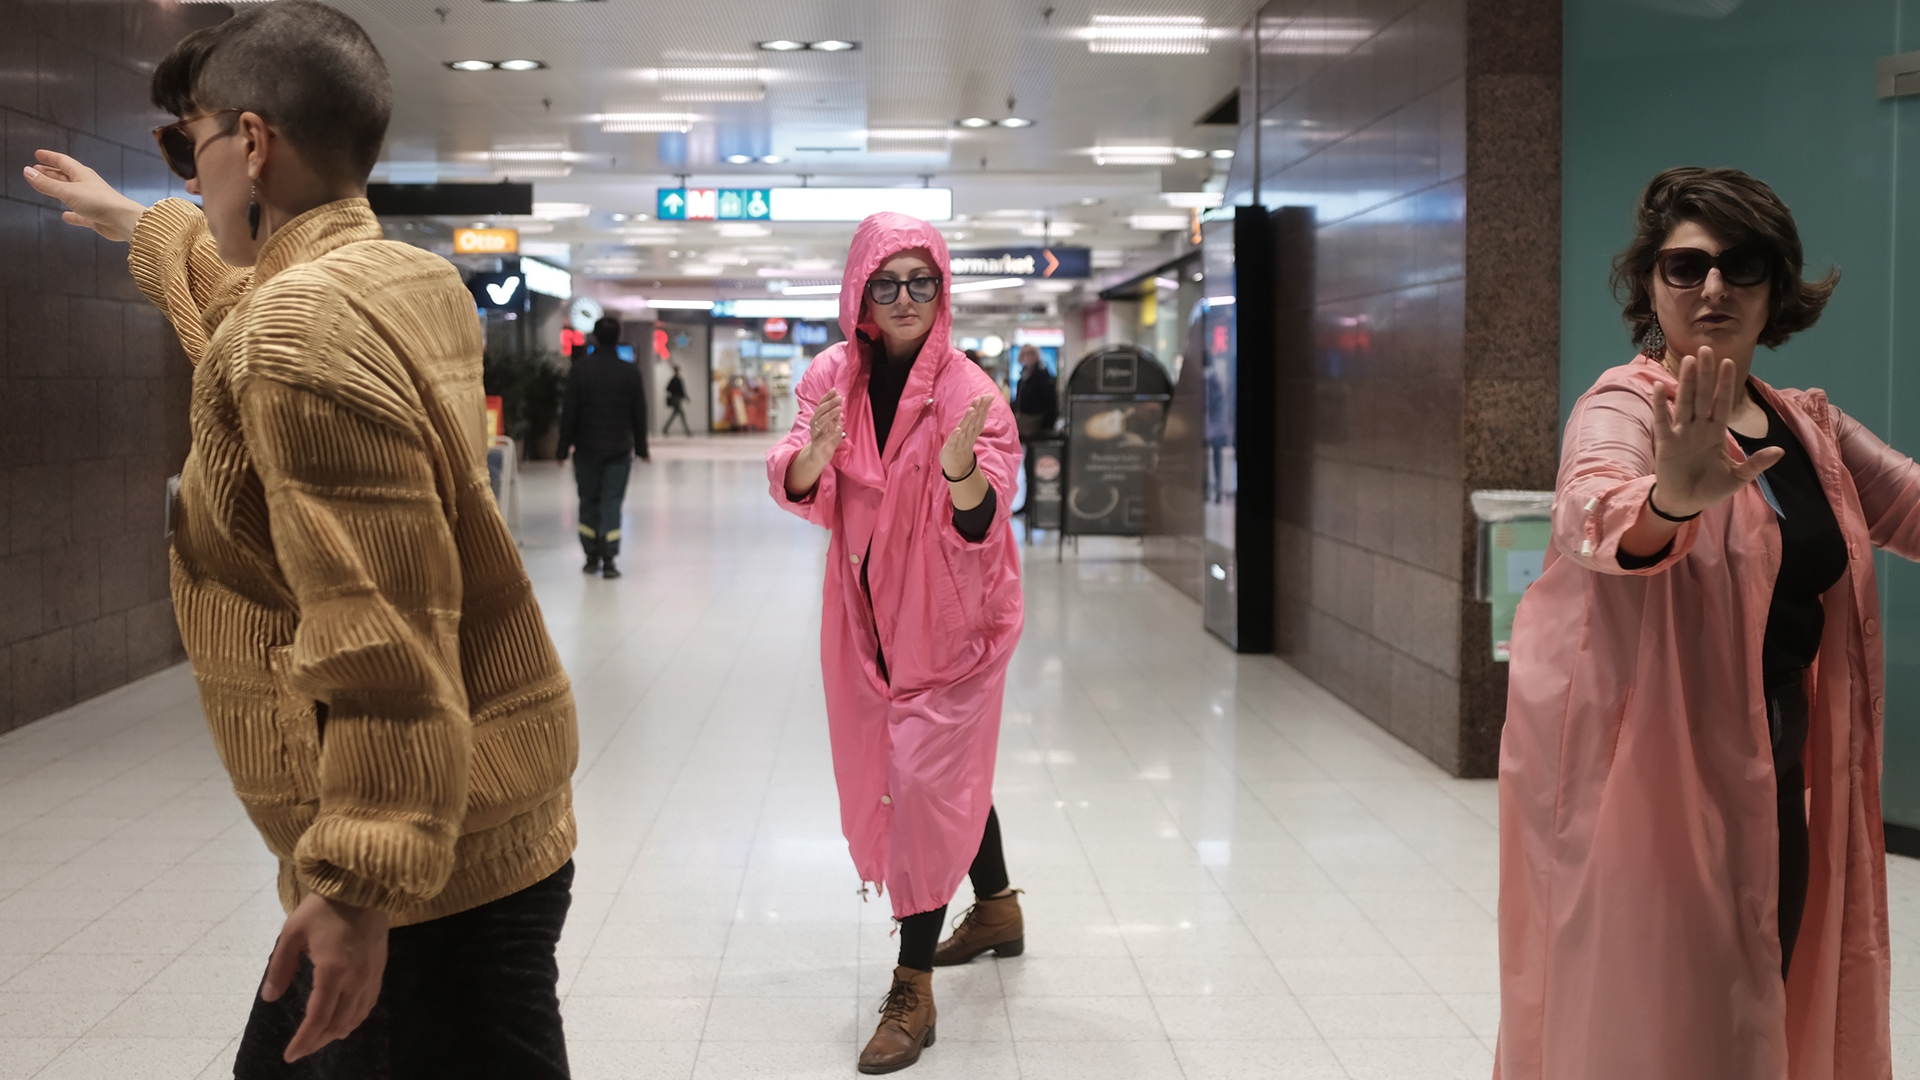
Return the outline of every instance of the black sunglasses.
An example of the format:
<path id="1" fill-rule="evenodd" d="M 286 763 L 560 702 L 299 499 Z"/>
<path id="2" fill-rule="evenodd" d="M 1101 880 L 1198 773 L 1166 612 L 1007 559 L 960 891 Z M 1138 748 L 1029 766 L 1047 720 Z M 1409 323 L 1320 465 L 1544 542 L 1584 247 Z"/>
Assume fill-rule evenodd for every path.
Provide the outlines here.
<path id="1" fill-rule="evenodd" d="M 1771 277 L 1773 260 L 1771 253 L 1765 247 L 1750 245 L 1731 248 L 1715 255 L 1697 248 L 1670 248 L 1657 253 L 1655 265 L 1662 279 L 1671 287 L 1678 289 L 1692 289 L 1702 286 L 1710 271 L 1717 268 L 1728 286 L 1749 287 L 1764 283 Z"/>
<path id="2" fill-rule="evenodd" d="M 903 286 L 910 299 L 915 302 L 926 303 L 933 301 L 940 294 L 942 278 L 930 276 L 916 276 L 905 282 L 889 278 L 873 278 L 866 283 L 866 295 L 873 303 L 883 306 L 891 305 L 898 299 Z"/>
<path id="3" fill-rule="evenodd" d="M 183 180 L 194 180 L 197 174 L 196 149 L 195 141 L 186 130 L 187 125 L 210 117 L 242 113 L 244 109 L 230 108 L 184 118 L 173 124 L 154 128 L 153 133 L 167 165 L 172 172 Z"/>

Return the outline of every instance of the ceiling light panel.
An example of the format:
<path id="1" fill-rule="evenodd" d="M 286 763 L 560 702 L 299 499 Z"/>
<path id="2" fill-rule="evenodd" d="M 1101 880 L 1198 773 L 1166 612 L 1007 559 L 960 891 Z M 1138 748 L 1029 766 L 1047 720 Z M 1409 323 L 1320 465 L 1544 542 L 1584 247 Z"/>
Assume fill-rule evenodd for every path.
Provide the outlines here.
<path id="1" fill-rule="evenodd" d="M 1171 147 L 1137 146 L 1095 147 L 1092 152 L 1096 164 L 1121 166 L 1170 165 L 1176 158 L 1175 149 Z"/>
<path id="2" fill-rule="evenodd" d="M 1080 32 L 1092 53 L 1147 55 L 1198 55 L 1208 53 L 1214 32 L 1200 16 L 1129 16 L 1095 15 L 1090 25 Z"/>
<path id="3" fill-rule="evenodd" d="M 698 118 L 695 114 L 668 112 L 611 112 L 598 115 L 594 119 L 599 122 L 603 133 L 648 133 L 687 132 Z"/>

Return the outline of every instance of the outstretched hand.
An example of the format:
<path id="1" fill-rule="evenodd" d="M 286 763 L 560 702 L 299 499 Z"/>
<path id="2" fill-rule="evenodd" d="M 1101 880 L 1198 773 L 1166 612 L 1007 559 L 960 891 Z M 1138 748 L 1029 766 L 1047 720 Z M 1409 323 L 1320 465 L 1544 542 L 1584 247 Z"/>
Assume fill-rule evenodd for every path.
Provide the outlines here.
<path id="1" fill-rule="evenodd" d="M 60 201 L 68 207 L 61 217 L 67 224 L 89 228 L 108 240 L 129 242 L 146 207 L 122 194 L 96 172 L 71 156 L 44 149 L 36 151 L 36 164 L 23 169 L 25 180 L 38 192 Z"/>
<path id="2" fill-rule="evenodd" d="M 1701 348 L 1697 357 L 1689 354 L 1680 361 L 1678 394 L 1671 399 L 1664 387 L 1654 397 L 1655 487 L 1652 500 L 1661 512 L 1676 517 L 1685 517 L 1710 508 L 1739 491 L 1784 457 L 1785 450 L 1771 446 L 1757 451 L 1738 463 L 1727 450 L 1727 431 L 1733 412 L 1738 379 L 1732 359 L 1716 359 L 1711 348 Z M 1710 371 L 1714 380 L 1710 392 L 1702 383 Z"/>
<path id="3" fill-rule="evenodd" d="M 984 429 L 992 400 L 992 395 L 981 395 L 973 400 L 953 432 L 948 437 L 940 452 L 941 467 L 948 478 L 957 480 L 969 474 L 975 468 L 975 443 Z"/>

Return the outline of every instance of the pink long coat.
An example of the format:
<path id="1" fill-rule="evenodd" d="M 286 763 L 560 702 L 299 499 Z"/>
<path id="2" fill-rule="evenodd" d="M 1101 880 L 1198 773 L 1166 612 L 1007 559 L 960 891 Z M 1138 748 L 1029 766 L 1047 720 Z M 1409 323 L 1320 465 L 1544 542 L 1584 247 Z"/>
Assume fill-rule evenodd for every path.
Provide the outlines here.
<path id="1" fill-rule="evenodd" d="M 1880 798 L 1883 648 L 1872 548 L 1920 557 L 1920 470 L 1814 391 L 1760 389 L 1807 449 L 1849 546 L 1848 573 L 1824 596 L 1825 632 L 1809 683 L 1810 733 L 1806 749 L 1812 878 L 1789 980 L 1783 987 L 1777 926 L 1778 830 L 1768 724 L 1762 699 L 1760 653 L 1781 546 L 1772 511 L 1754 484 L 1680 529 L 1669 557 L 1650 569 L 1622 571 L 1615 553 L 1653 484 L 1652 392 L 1675 383 L 1663 367 L 1643 357 L 1607 372 L 1575 406 L 1565 435 L 1548 566 L 1521 603 L 1514 628 L 1509 703 L 1500 764 L 1500 950 L 1502 1018 L 1495 1076 L 1507 1080 L 1883 1080 L 1890 1076 L 1889 945 Z"/>
<path id="2" fill-rule="evenodd" d="M 797 390 L 799 413 L 793 428 L 766 458 L 774 502 L 831 531 L 826 566 L 821 641 L 823 677 L 843 827 L 859 877 L 891 891 L 893 912 L 900 917 L 945 906 L 977 853 L 988 814 L 1007 666 L 1024 622 L 1019 553 L 1009 521 L 1022 456 L 1011 411 L 988 376 L 951 346 L 950 259 L 941 234 L 924 222 L 895 213 L 871 215 L 856 228 L 843 276 L 839 321 L 848 341 L 827 349 L 810 365 Z M 884 454 L 878 450 L 867 395 L 868 368 L 857 342 L 866 280 L 887 260 L 910 248 L 930 252 L 944 279 L 936 320 L 901 396 Z M 950 489 L 941 475 L 939 452 L 974 398 L 986 393 L 995 399 L 975 454 L 998 502 L 986 540 L 972 543 L 955 530 Z M 845 438 L 809 499 L 790 501 L 784 481 L 790 462 L 809 443 L 813 409 L 830 388 L 843 397 Z M 876 645 L 883 646 L 890 682 L 877 670 Z M 872 605 L 861 587 L 861 560 L 866 558 Z"/>

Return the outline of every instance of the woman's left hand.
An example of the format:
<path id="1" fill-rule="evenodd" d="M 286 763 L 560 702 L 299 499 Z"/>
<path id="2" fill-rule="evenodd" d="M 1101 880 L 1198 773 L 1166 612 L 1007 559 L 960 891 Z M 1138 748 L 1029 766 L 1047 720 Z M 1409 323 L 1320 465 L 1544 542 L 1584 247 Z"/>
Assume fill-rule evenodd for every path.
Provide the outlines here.
<path id="1" fill-rule="evenodd" d="M 975 444 L 985 425 L 992 399 L 991 395 L 983 395 L 974 399 L 954 431 L 949 435 L 940 453 L 940 463 L 946 477 L 957 480 L 966 476 L 975 468 Z"/>

